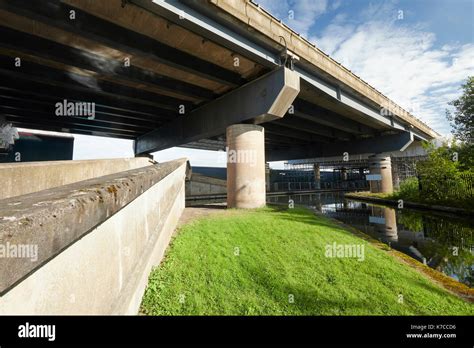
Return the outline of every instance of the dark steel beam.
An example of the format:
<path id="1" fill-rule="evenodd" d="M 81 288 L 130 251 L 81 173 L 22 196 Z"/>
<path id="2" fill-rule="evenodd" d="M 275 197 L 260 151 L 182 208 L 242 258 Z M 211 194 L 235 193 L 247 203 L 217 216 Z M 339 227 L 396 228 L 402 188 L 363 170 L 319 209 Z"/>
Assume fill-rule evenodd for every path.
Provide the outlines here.
<path id="1" fill-rule="evenodd" d="M 3 96 L 0 90 L 0 107 L 6 107 L 12 109 L 23 110 L 34 114 L 38 113 L 42 114 L 44 118 L 58 118 L 55 114 L 55 105 L 51 102 L 43 102 L 41 101 L 17 98 L 7 96 Z M 95 116 L 94 121 L 112 125 L 116 124 L 144 130 L 145 129 L 149 130 L 160 126 L 162 124 L 154 120 L 146 120 L 136 119 L 130 120 L 129 118 L 119 115 L 115 115 L 95 110 Z"/>
<path id="2" fill-rule="evenodd" d="M 8 108 L 0 105 L 0 114 L 5 115 L 9 119 L 15 118 L 19 122 L 44 124 L 46 126 L 50 125 L 68 128 L 73 128 L 85 130 L 95 130 L 107 132 L 118 132 L 135 136 L 146 133 L 147 129 L 132 129 L 126 126 L 108 124 L 104 125 L 97 121 L 77 118 L 78 117 L 71 117 L 67 116 L 52 118 L 54 117 L 46 117 L 44 114 L 36 112 Z"/>
<path id="3" fill-rule="evenodd" d="M 268 144 L 280 144 L 286 146 L 302 145 L 306 145 L 308 144 L 303 141 L 297 141 L 296 139 L 292 138 L 279 136 L 277 137 L 270 135 L 271 136 L 265 138 L 265 143 Z"/>
<path id="4" fill-rule="evenodd" d="M 397 134 L 383 135 L 370 138 L 347 141 L 341 141 L 330 144 L 319 143 L 308 146 L 297 146 L 276 151 L 266 151 L 266 161 L 273 161 L 299 159 L 305 159 L 319 157 L 343 156 L 346 151 L 349 156 L 353 155 L 371 153 L 381 153 L 395 151 L 402 151 L 413 142 L 413 133 L 409 132 L 402 132 Z"/>
<path id="5" fill-rule="evenodd" d="M 288 115 L 283 118 L 279 120 L 272 122 L 280 126 L 292 129 L 306 132 L 334 139 L 349 140 L 353 138 L 352 134 L 342 131 L 326 126 L 321 125 L 313 122 L 298 118 L 294 115 Z"/>
<path id="6" fill-rule="evenodd" d="M 150 85 L 168 91 L 195 98 L 207 100 L 212 99 L 216 97 L 213 91 L 175 79 L 146 70 L 140 68 L 132 65 L 126 67 L 123 62 L 113 59 L 100 56 L 92 53 L 26 33 L 9 28 L 0 26 L 0 47 L 11 49 L 36 56 L 41 58 L 84 69 L 95 72 L 107 77 L 118 78 L 131 82 Z"/>
<path id="7" fill-rule="evenodd" d="M 61 85 L 76 90 L 117 99 L 126 99 L 132 102 L 151 106 L 177 112 L 182 104 L 187 109 L 192 109 L 192 104 L 188 101 L 182 100 L 175 98 L 131 87 L 98 79 L 94 77 L 57 69 L 22 59 L 21 66 L 16 67 L 14 58 L 12 57 L 0 54 L 0 71 L 3 73 L 10 73 L 11 76 L 17 76 L 21 73 L 26 78 L 45 81 L 49 84 Z"/>
<path id="8" fill-rule="evenodd" d="M 58 86 L 52 85 L 44 81 L 39 81 L 33 80 L 27 76 L 19 73 L 15 74 L 0 70 L 0 88 L 4 87 L 13 90 L 25 92 L 33 94 L 44 94 L 54 96 L 57 102 L 66 99 L 70 101 L 94 102 L 97 105 L 112 107 L 116 109 L 134 113 L 134 112 L 156 116 L 166 120 L 174 119 L 177 113 L 148 105 L 135 103 L 129 101 L 122 98 L 101 94 L 94 93 L 87 89 L 83 89 L 79 90 L 62 86 Z"/>
<path id="9" fill-rule="evenodd" d="M 7 118 L 12 124 L 15 127 L 34 129 L 41 130 L 72 133 L 88 135 L 95 136 L 110 137 L 124 139 L 132 140 L 136 139 L 136 136 L 120 133 L 121 132 L 106 131 L 90 130 L 78 129 L 74 127 L 63 127 L 56 125 L 50 125 L 46 126 L 41 123 L 28 122 L 20 121 L 14 118 L 9 118 L 7 115 Z"/>
<path id="10" fill-rule="evenodd" d="M 202 144 L 198 142 L 193 142 L 183 145 L 182 145 L 178 147 L 187 148 L 200 150 L 215 151 L 223 151 L 225 150 L 225 146 L 212 145 L 206 144 Z"/>
<path id="11" fill-rule="evenodd" d="M 121 51 L 144 57 L 149 57 L 169 66 L 227 85 L 236 86 L 243 84 L 245 80 L 237 73 L 167 45 L 148 37 L 88 13 L 82 10 L 56 0 L 33 1 L 29 0 L 16 0 L 12 2 L 1 0 L 0 7 L 5 10 L 34 20 L 66 30 Z M 69 19 L 70 10 L 74 10 L 76 15 L 74 20 Z"/>
<path id="12" fill-rule="evenodd" d="M 293 103 L 295 116 L 323 125 L 346 132 L 360 135 L 365 134 L 369 135 L 375 133 L 375 130 L 367 126 L 347 118 L 343 117 L 336 113 L 299 98 Z"/>
<path id="13" fill-rule="evenodd" d="M 295 139 L 302 140 L 308 142 L 331 142 L 334 141 L 330 138 L 322 136 L 312 134 L 305 131 L 293 130 L 295 129 L 285 127 L 271 122 L 264 124 L 265 132 L 267 134 L 273 134 L 279 136 L 289 137 Z"/>
<path id="14" fill-rule="evenodd" d="M 41 89 L 42 93 L 35 91 L 31 91 L 19 90 L 0 85 L 0 95 L 2 98 L 18 100 L 22 102 L 43 103 L 41 104 L 53 105 L 63 98 L 50 94 L 46 94 L 45 89 Z M 126 119 L 150 122 L 151 123 L 161 125 L 166 118 L 161 117 L 154 114 L 150 114 L 135 110 L 129 110 L 112 106 L 99 104 L 97 102 L 95 106 L 97 113 Z M 68 100 L 75 101 L 82 101 L 77 99 L 68 98 Z M 164 111 L 166 116 L 170 117 L 173 115 L 168 115 L 169 111 Z"/>

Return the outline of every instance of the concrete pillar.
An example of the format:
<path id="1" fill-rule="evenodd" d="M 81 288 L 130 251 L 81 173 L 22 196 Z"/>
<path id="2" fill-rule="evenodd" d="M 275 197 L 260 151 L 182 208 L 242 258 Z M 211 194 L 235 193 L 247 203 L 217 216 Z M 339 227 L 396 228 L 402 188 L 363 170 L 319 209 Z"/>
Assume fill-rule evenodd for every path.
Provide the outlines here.
<path id="1" fill-rule="evenodd" d="M 400 183 L 398 167 L 397 163 L 395 162 L 392 166 L 392 171 L 393 185 L 394 189 L 398 190 L 400 187 Z"/>
<path id="2" fill-rule="evenodd" d="M 378 224 L 376 229 L 382 242 L 387 243 L 393 243 L 398 241 L 398 235 L 396 215 L 396 211 L 392 208 L 388 208 L 382 207 L 382 212 L 384 223 Z"/>
<path id="3" fill-rule="evenodd" d="M 347 168 L 341 168 L 340 172 L 341 176 L 341 188 L 347 188 L 348 186 L 347 180 L 348 178 L 347 172 Z"/>
<path id="4" fill-rule="evenodd" d="M 320 189 L 321 187 L 320 182 L 321 184 L 320 175 L 320 165 L 316 163 L 314 165 L 314 173 L 315 185 L 315 189 Z"/>
<path id="5" fill-rule="evenodd" d="M 266 189 L 267 191 L 271 191 L 270 173 L 271 172 L 269 163 L 266 163 L 265 166 L 265 173 Z"/>
<path id="6" fill-rule="evenodd" d="M 342 181 L 346 181 L 347 179 L 347 169 L 345 168 L 341 168 L 341 179 Z"/>
<path id="7" fill-rule="evenodd" d="M 393 191 L 392 175 L 391 166 L 391 161 L 390 156 L 377 155 L 369 156 L 369 163 L 370 175 L 374 175 L 376 176 L 375 180 L 370 180 L 370 192 L 375 193 L 392 193 Z"/>
<path id="8" fill-rule="evenodd" d="M 264 128 L 258 125 L 246 124 L 237 124 L 228 127 L 226 132 L 228 152 L 227 155 L 227 208 L 256 208 L 264 206 L 266 202 L 265 181 L 265 162 L 264 139 Z"/>

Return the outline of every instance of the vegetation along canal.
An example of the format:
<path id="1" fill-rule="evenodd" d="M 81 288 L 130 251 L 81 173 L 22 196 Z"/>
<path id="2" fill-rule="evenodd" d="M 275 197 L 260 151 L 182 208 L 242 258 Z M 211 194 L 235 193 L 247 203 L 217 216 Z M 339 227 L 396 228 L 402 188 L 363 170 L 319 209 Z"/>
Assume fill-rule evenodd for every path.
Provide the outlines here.
<path id="1" fill-rule="evenodd" d="M 409 209 L 405 208 L 397 210 L 387 206 L 370 204 L 349 199 L 345 199 L 342 193 L 314 193 L 316 194 L 287 195 L 267 197 L 267 203 L 290 204 L 310 206 L 323 214 L 336 219 L 361 231 L 399 251 L 433 268 L 470 287 L 474 287 L 474 223 L 465 217 Z"/>

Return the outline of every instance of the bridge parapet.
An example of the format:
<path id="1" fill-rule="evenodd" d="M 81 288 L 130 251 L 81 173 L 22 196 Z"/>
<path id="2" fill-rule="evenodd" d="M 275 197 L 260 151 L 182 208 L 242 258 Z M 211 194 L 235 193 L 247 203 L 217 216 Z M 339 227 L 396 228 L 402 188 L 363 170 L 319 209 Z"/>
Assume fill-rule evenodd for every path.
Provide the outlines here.
<path id="1" fill-rule="evenodd" d="M 185 158 L 83 181 L 26 195 L 0 200 L 0 314 L 133 314 L 137 313 L 151 267 L 160 262 L 184 207 L 185 199 L 185 179 L 187 164 Z"/>
<path id="2" fill-rule="evenodd" d="M 151 165 L 154 162 L 145 157 L 137 157 L 135 158 L 105 159 L 97 160 L 53 161 L 13 163 L 0 164 L 0 183 L 2 183 L 2 189 L 0 192 L 0 200 L 7 198 L 39 191 L 97 177 L 133 169 L 140 168 Z"/>

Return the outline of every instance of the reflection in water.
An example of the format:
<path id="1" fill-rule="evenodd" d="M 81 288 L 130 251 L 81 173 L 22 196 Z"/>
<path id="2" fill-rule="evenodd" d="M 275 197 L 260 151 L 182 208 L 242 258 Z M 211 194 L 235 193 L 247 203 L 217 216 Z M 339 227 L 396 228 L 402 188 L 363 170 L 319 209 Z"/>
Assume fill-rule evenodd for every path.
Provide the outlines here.
<path id="1" fill-rule="evenodd" d="M 267 203 L 273 203 L 288 204 L 289 199 L 293 199 L 296 204 L 304 204 L 356 228 L 363 232 L 424 263 L 471 287 L 474 286 L 474 244 L 473 235 L 474 227 L 471 222 L 458 216 L 422 212 L 408 209 L 396 210 L 392 208 L 345 199 L 342 193 L 326 193 L 300 195 L 267 197 Z"/>

